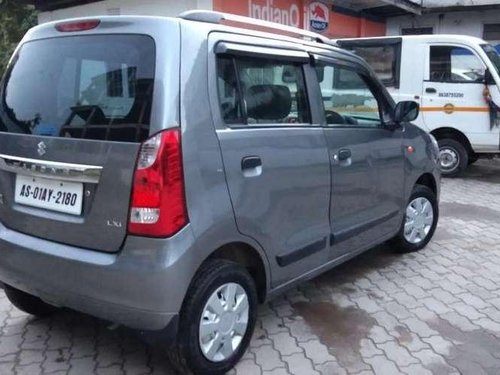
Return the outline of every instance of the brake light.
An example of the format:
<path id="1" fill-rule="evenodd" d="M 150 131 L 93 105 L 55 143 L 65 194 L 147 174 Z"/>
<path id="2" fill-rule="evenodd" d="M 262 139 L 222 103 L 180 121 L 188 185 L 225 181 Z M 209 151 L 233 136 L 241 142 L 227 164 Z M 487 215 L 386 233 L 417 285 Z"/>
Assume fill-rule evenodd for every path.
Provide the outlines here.
<path id="1" fill-rule="evenodd" d="M 173 235 L 186 225 L 188 221 L 184 191 L 184 182 L 182 164 L 181 142 L 179 129 L 172 129 L 157 134 L 143 143 L 139 152 L 133 183 L 128 232 L 135 235 L 158 237 L 167 237 Z"/>
<path id="2" fill-rule="evenodd" d="M 74 32 L 85 31 L 97 28 L 100 25 L 101 21 L 99 20 L 88 20 L 84 21 L 78 21 L 59 23 L 56 24 L 55 27 L 59 32 Z"/>

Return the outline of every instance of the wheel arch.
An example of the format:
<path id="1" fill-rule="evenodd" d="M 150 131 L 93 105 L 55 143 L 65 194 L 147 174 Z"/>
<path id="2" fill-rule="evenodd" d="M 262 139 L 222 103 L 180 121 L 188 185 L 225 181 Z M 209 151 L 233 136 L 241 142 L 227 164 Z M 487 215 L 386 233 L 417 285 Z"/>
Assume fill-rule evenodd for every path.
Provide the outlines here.
<path id="1" fill-rule="evenodd" d="M 427 187 L 432 190 L 436 195 L 437 193 L 437 183 L 435 178 L 432 174 L 432 173 L 427 172 L 423 174 L 416 180 L 416 181 L 414 185 L 422 185 Z"/>
<path id="2" fill-rule="evenodd" d="M 463 145 L 466 149 L 469 155 L 474 155 L 474 151 L 470 142 L 466 135 L 462 132 L 454 128 L 446 127 L 442 127 L 440 128 L 434 129 L 431 133 L 438 141 L 443 139 L 450 138 L 455 140 Z"/>
<path id="3" fill-rule="evenodd" d="M 221 246 L 212 252 L 205 260 L 202 264 L 207 261 L 214 259 L 222 259 L 232 261 L 241 265 L 246 268 L 254 280 L 257 290 L 259 302 L 263 303 L 266 298 L 268 286 L 268 276 L 264 262 L 258 250 L 246 243 L 242 242 L 231 242 Z"/>

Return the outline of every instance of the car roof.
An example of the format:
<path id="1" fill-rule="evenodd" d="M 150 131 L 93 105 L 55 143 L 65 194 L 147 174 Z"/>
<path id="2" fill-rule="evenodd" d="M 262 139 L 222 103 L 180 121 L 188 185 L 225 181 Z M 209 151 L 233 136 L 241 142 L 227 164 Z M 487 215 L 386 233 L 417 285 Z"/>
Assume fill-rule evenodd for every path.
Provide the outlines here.
<path id="1" fill-rule="evenodd" d="M 359 56 L 336 45 L 334 41 L 323 37 L 324 41 L 314 40 L 307 40 L 278 33 L 218 23 L 207 22 L 196 20 L 184 19 L 180 17 L 148 16 L 133 15 L 133 16 L 120 15 L 118 16 L 98 16 L 71 18 L 48 22 L 34 27 L 26 34 L 25 39 L 31 40 L 52 37 L 76 35 L 89 35 L 95 33 L 125 33 L 127 25 L 132 26 L 140 24 L 143 27 L 147 27 L 148 23 L 152 28 L 162 23 L 177 23 L 185 27 L 199 29 L 204 29 L 206 35 L 211 32 L 218 31 L 241 34 L 299 44 L 305 47 L 313 47 L 337 53 L 362 62 L 363 61 Z M 61 33 L 56 30 L 55 26 L 62 23 L 68 23 L 85 21 L 96 20 L 101 21 L 100 28 L 83 33 L 81 32 L 72 33 L 72 32 Z M 221 14 L 220 12 L 205 12 L 208 13 Z M 301 29 L 297 29 L 298 32 L 302 31 L 307 32 Z M 275 24 L 278 28 L 283 25 Z"/>

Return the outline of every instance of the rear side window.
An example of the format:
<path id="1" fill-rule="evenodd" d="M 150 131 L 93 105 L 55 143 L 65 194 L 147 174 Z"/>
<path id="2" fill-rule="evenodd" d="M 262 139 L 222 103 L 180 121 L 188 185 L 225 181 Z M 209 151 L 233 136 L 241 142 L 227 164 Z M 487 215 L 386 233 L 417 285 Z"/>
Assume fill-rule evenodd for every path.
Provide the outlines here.
<path id="1" fill-rule="evenodd" d="M 280 124 L 287 125 L 297 123 L 310 123 L 310 114 L 302 65 L 275 60 L 260 58 L 229 57 L 218 57 L 217 64 L 218 93 L 223 120 L 228 124 Z"/>
<path id="2" fill-rule="evenodd" d="M 439 82 L 468 83 L 474 83 L 483 82 L 485 73 L 485 67 L 479 58 L 470 50 L 466 48 L 454 46 L 430 46 L 430 81 Z"/>
<path id="3" fill-rule="evenodd" d="M 33 41 L 23 45 L 16 57 L 2 89 L 0 113 L 0 130 L 4 131 L 49 136 L 135 142 L 143 141 L 149 133 L 154 80 L 155 58 L 155 48 L 153 39 L 143 35 L 95 35 L 91 36 L 57 38 Z"/>

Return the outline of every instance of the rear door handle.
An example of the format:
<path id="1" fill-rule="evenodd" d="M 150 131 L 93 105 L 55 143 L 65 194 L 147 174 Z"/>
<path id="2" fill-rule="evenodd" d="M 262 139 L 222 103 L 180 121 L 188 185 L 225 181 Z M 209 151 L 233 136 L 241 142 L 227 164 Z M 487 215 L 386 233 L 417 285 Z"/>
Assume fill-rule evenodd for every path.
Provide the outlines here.
<path id="1" fill-rule="evenodd" d="M 435 88 L 429 87 L 425 89 L 426 94 L 427 93 L 431 93 L 433 94 L 437 93 L 437 90 Z"/>
<path id="2" fill-rule="evenodd" d="M 258 156 L 247 156 L 241 159 L 241 168 L 244 176 L 247 177 L 253 177 L 258 176 L 262 174 L 262 161 L 260 157 Z"/>

